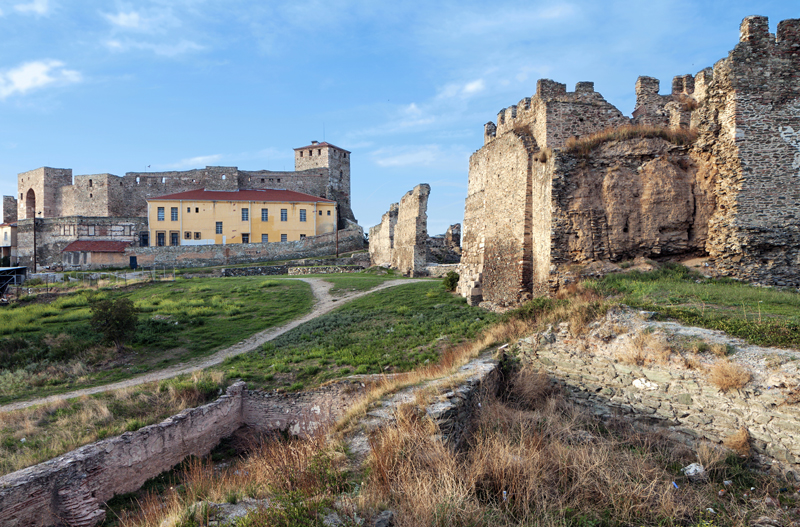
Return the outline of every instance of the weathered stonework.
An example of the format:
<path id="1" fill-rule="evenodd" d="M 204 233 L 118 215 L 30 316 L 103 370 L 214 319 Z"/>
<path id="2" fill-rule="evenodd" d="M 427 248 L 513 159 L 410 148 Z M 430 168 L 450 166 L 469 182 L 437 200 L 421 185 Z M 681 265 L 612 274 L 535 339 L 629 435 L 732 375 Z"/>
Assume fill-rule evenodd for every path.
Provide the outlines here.
<path id="1" fill-rule="evenodd" d="M 675 255 L 704 255 L 710 257 L 709 271 L 775 285 L 800 285 L 800 75 L 800 20 L 782 20 L 776 37 L 769 34 L 766 17 L 748 17 L 742 22 L 740 42 L 727 58 L 695 75 L 676 76 L 670 95 L 658 95 L 659 80 L 643 76 L 636 83 L 637 105 L 631 120 L 626 118 L 584 82 L 568 94 L 563 84 L 540 79 L 535 96 L 499 113 L 498 122 L 485 125 L 485 146 L 471 156 L 459 290 L 472 304 L 484 300 L 501 304 L 512 304 L 551 291 L 570 279 L 569 268 L 592 262 Z M 629 124 L 678 129 L 691 128 L 698 136 L 692 145 L 681 146 L 657 137 L 609 140 L 587 153 L 565 148 L 567 139 Z"/>
<path id="2" fill-rule="evenodd" d="M 17 200 L 12 196 L 2 196 L 2 202 L 0 202 L 0 224 L 9 224 L 17 221 Z"/>
<path id="3" fill-rule="evenodd" d="M 85 446 L 52 460 L 0 477 L 0 525 L 11 527 L 66 525 L 73 527 L 90 527 L 101 521 L 105 515 L 102 505 L 115 495 L 135 491 L 148 479 L 168 470 L 190 455 L 204 456 L 223 439 L 244 425 L 262 431 L 285 430 L 292 434 L 305 435 L 342 416 L 364 390 L 364 384 L 354 380 L 341 380 L 311 391 L 294 394 L 266 393 L 246 390 L 243 382 L 235 384 L 215 402 L 196 408 L 186 410 L 158 424 Z"/>
<path id="4" fill-rule="evenodd" d="M 407 275 L 414 276 L 424 274 L 427 256 L 427 202 L 431 187 L 427 184 L 420 184 L 404 195 L 399 204 L 392 204 L 389 211 L 383 215 L 381 224 L 370 228 L 370 249 L 371 265 L 380 265 L 394 268 Z"/>
<path id="5" fill-rule="evenodd" d="M 136 256 L 138 265 L 146 267 L 178 267 L 183 268 L 227 265 L 325 256 L 333 254 L 337 247 L 341 253 L 363 249 L 363 230 L 356 224 L 351 223 L 348 228 L 338 231 L 338 243 L 336 233 L 329 233 L 316 236 L 310 236 L 300 240 L 283 242 L 217 245 L 170 246 L 162 247 L 130 247 L 124 252 L 128 257 Z"/>
<path id="6" fill-rule="evenodd" d="M 204 188 L 208 190 L 269 189 L 280 188 L 336 200 L 340 216 L 339 228 L 345 228 L 348 221 L 355 222 L 350 199 L 350 152 L 326 143 L 312 142 L 311 146 L 295 149 L 295 172 L 244 171 L 234 167 L 209 167 L 184 171 L 152 172 L 130 172 L 121 177 L 111 174 L 73 175 L 71 169 L 39 168 L 18 175 L 17 219 L 22 220 L 36 218 L 45 222 L 75 217 L 124 219 L 137 218 L 146 222 L 148 198 Z M 37 245 L 38 265 L 49 265 L 61 261 L 61 253 Z M 20 256 L 23 265 L 32 265 L 33 245 L 26 239 L 20 245 Z M 147 232 L 146 225 L 127 240 L 140 245 L 140 232 Z M 76 233 L 65 237 L 66 244 L 84 238 Z"/>
<path id="7" fill-rule="evenodd" d="M 433 262 L 443 264 L 455 264 L 460 262 L 461 254 L 460 240 L 461 236 L 461 225 L 457 223 L 448 227 L 447 231 L 444 235 L 430 236 L 427 240 L 427 254 L 426 258 L 428 262 Z"/>

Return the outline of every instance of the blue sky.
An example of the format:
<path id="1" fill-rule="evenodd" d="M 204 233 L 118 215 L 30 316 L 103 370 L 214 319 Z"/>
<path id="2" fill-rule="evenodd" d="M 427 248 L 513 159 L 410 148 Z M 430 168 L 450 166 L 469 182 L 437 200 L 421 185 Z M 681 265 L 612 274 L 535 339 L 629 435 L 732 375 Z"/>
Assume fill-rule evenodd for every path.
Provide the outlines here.
<path id="1" fill-rule="evenodd" d="M 537 78 L 551 78 L 574 88 L 575 82 L 586 80 L 628 116 L 634 108 L 634 84 L 639 74 L 661 78 L 661 93 L 668 93 L 673 75 L 697 72 L 720 59 L 737 43 L 740 19 L 751 14 L 769 15 L 772 32 L 781 19 L 800 17 L 800 5 L 793 1 L 523 1 L 519 2 L 316 0 L 297 2 L 217 0 L 133 1 L 0 0 L 0 194 L 16 195 L 16 174 L 42 166 L 72 168 L 74 174 L 155 170 L 186 169 L 218 164 L 244 169 L 293 170 L 293 148 L 323 139 L 352 152 L 352 197 L 354 214 L 365 228 L 378 223 L 383 212 L 416 184 L 427 181 L 432 187 L 428 213 L 430 234 L 443 233 L 448 225 L 462 220 L 470 154 L 482 146 L 483 124 L 496 118 L 497 111 L 533 94 Z"/>

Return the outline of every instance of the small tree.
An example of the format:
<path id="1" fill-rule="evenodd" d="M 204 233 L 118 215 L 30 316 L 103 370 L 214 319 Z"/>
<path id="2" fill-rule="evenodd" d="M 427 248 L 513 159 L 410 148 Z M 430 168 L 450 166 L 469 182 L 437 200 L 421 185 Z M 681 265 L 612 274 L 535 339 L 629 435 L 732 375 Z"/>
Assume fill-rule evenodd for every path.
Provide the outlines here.
<path id="1" fill-rule="evenodd" d="M 457 288 L 458 282 L 460 277 L 458 273 L 453 271 L 449 271 L 443 279 L 444 286 L 447 291 L 453 291 Z"/>
<path id="2" fill-rule="evenodd" d="M 95 302 L 92 306 L 92 317 L 90 322 L 92 329 L 104 335 L 107 341 L 112 342 L 115 346 L 118 353 L 124 349 L 124 343 L 135 331 L 138 320 L 136 309 L 132 301 L 126 298 L 120 298 L 116 300 L 102 300 Z"/>

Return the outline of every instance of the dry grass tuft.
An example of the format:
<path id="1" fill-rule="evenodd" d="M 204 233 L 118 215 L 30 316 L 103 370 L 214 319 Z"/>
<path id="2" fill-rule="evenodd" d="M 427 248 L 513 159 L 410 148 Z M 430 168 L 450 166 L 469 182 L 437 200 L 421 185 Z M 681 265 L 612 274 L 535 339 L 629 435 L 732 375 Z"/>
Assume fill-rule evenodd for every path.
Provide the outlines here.
<path id="1" fill-rule="evenodd" d="M 720 360 L 709 367 L 709 381 L 722 392 L 727 392 L 734 389 L 739 389 L 743 387 L 750 381 L 752 377 L 749 371 L 744 367 L 728 360 Z"/>
<path id="2" fill-rule="evenodd" d="M 727 344 L 721 343 L 714 343 L 710 345 L 709 344 L 708 349 L 712 354 L 720 357 L 724 357 L 730 354 L 731 348 Z"/>
<path id="3" fill-rule="evenodd" d="M 653 363 L 664 364 L 668 364 L 672 354 L 672 350 L 668 343 L 660 336 L 656 334 L 648 332 L 640 332 L 630 339 L 626 348 L 618 354 L 618 359 L 625 363 L 638 366 L 645 366 Z"/>
<path id="4" fill-rule="evenodd" d="M 627 125 L 608 129 L 578 138 L 570 138 L 565 145 L 564 150 L 582 157 L 588 157 L 592 151 L 604 143 L 611 141 L 620 141 L 643 138 L 656 137 L 678 145 L 689 145 L 697 139 L 697 133 L 693 130 L 681 128 L 677 129 L 646 125 Z"/>
<path id="5" fill-rule="evenodd" d="M 698 496 L 671 492 L 671 481 L 676 477 L 663 468 L 663 457 L 674 463 L 685 463 L 687 459 L 676 457 L 654 437 L 637 434 L 622 424 L 610 434 L 601 430 L 597 421 L 565 400 L 545 376 L 533 371 L 525 371 L 514 375 L 505 401 L 491 398 L 483 402 L 476 432 L 466 454 L 453 454 L 435 435 L 438 431 L 432 422 L 411 409 L 405 409 L 398 416 L 398 425 L 378 432 L 372 437 L 373 453 L 370 459 L 371 477 L 363 493 L 366 508 L 387 502 L 398 514 L 398 526 L 423 525 L 573 525 L 576 518 L 582 518 L 587 526 L 604 516 L 622 524 L 656 524 L 662 518 L 689 518 L 699 506 Z"/>
<path id="6" fill-rule="evenodd" d="M 723 444 L 727 447 L 743 457 L 749 457 L 751 453 L 750 434 L 746 427 L 741 427 L 738 431 L 724 439 Z"/>

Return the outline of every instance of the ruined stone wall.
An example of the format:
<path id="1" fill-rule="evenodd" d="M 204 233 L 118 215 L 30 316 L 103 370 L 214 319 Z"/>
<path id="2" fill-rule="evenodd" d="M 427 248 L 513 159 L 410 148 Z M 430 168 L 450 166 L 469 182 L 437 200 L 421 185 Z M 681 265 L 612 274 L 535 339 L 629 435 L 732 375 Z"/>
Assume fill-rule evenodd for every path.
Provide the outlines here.
<path id="1" fill-rule="evenodd" d="M 17 221 L 18 208 L 17 199 L 13 196 L 2 196 L 2 201 L 0 204 L 0 223 L 13 223 Z"/>
<path id="2" fill-rule="evenodd" d="M 308 392 L 284 394 L 247 391 L 243 382 L 232 385 L 221 398 L 204 406 L 186 410 L 159 423 L 85 446 L 50 461 L 0 477 L 0 525 L 7 527 L 48 526 L 58 524 L 66 524 L 74 527 L 93 526 L 106 515 L 101 506 L 113 496 L 138 490 L 145 481 L 175 466 L 189 455 L 202 456 L 208 454 L 220 441 L 244 425 L 262 431 L 284 430 L 296 435 L 307 435 L 341 417 L 365 390 L 365 385 L 357 380 L 344 379 Z"/>
<path id="3" fill-rule="evenodd" d="M 147 230 L 146 218 L 136 217 L 132 218 L 120 217 L 95 217 L 74 216 L 68 217 L 36 219 L 36 241 L 37 265 L 41 267 L 62 263 L 62 250 L 74 240 L 99 240 L 124 241 L 138 244 L 139 233 Z M 33 220 L 20 220 L 18 224 L 18 252 L 21 265 L 31 266 L 33 262 Z"/>
<path id="4" fill-rule="evenodd" d="M 502 303 L 516 303 L 523 289 L 530 289 L 531 271 L 530 231 L 532 218 L 532 172 L 533 156 L 538 150 L 535 140 L 529 135 L 506 133 L 487 144 L 470 158 L 468 195 L 466 200 L 460 271 L 459 292 L 470 300 L 483 298 Z"/>
<path id="5" fill-rule="evenodd" d="M 746 17 L 741 25 L 740 41 L 729 55 L 714 66 L 713 76 L 706 88 L 705 102 L 692 118 L 700 133 L 696 149 L 699 155 L 709 156 L 719 168 L 717 193 L 720 206 L 710 221 L 708 252 L 715 260 L 716 269 L 724 273 L 765 283 L 793 285 L 800 284 L 800 126 L 800 79 L 797 74 L 800 69 L 800 19 L 779 22 L 777 37 L 770 36 L 766 17 Z"/>
<path id="6" fill-rule="evenodd" d="M 659 138 L 608 140 L 587 153 L 566 148 L 569 137 L 578 137 L 631 122 L 593 90 L 591 83 L 581 83 L 569 94 L 563 84 L 540 79 L 536 95 L 500 112 L 497 124 L 487 123 L 484 128 L 484 146 L 471 157 L 468 195 L 465 204 L 464 239 L 459 292 L 472 302 L 489 301 L 507 305 L 558 287 L 564 266 L 597 261 L 694 254 L 711 256 L 709 271 L 776 285 L 800 285 L 800 76 L 800 20 L 782 20 L 776 36 L 769 35 L 766 17 L 748 17 L 742 22 L 740 42 L 725 60 L 696 74 L 675 76 L 670 95 L 659 95 L 659 80 L 641 76 L 636 83 L 637 103 L 632 123 L 675 130 L 690 128 L 698 135 L 692 146 L 680 146 Z"/>
<path id="7" fill-rule="evenodd" d="M 461 225 L 457 223 L 448 227 L 447 231 L 444 235 L 430 236 L 427 241 L 427 252 L 426 261 L 430 263 L 449 264 L 456 264 L 460 262 L 461 254 L 460 240 L 461 236 Z"/>
<path id="8" fill-rule="evenodd" d="M 519 345 L 524 361 L 549 374 L 565 387 L 572 401 L 603 418 L 622 417 L 642 428 L 663 431 L 673 440 L 696 448 L 699 441 L 709 441 L 717 445 L 743 427 L 749 431 L 754 451 L 768 464 L 774 459 L 800 476 L 800 408 L 795 404 L 786 404 L 786 397 L 780 390 L 750 385 L 742 389 L 723 393 L 713 386 L 696 370 L 681 370 L 655 365 L 647 367 L 631 366 L 605 355 L 575 351 L 574 346 L 547 345 L 548 341 L 570 338 L 565 330 L 523 339 Z"/>
<path id="9" fill-rule="evenodd" d="M 379 266 L 390 267 L 392 262 L 392 254 L 394 246 L 394 233 L 397 222 L 399 204 L 395 203 L 390 205 L 390 209 L 382 216 L 381 223 L 370 228 L 369 233 L 369 249 L 371 266 Z"/>
<path id="10" fill-rule="evenodd" d="M 262 243 L 188 246 L 144 247 L 133 247 L 126 249 L 126 256 L 136 256 L 138 265 L 146 267 L 178 267 L 182 268 L 240 264 L 269 261 L 327 256 L 336 253 L 336 236 L 334 232 L 293 241 Z M 363 231 L 358 225 L 352 225 L 348 229 L 340 230 L 338 234 L 339 253 L 361 250 L 364 246 Z"/>
<path id="11" fill-rule="evenodd" d="M 392 267 L 409 276 L 417 276 L 423 273 L 426 266 L 427 221 L 427 205 L 430 189 L 429 184 L 420 184 L 403 196 L 398 204 L 397 223 L 394 230 L 394 245 L 392 253 Z"/>

